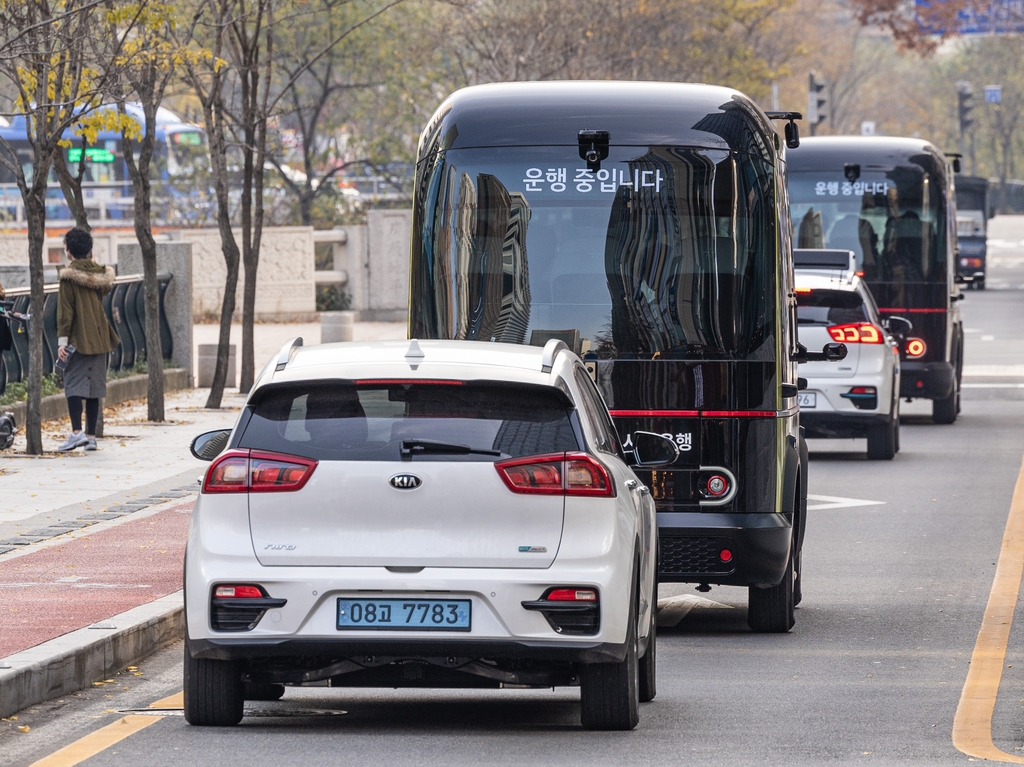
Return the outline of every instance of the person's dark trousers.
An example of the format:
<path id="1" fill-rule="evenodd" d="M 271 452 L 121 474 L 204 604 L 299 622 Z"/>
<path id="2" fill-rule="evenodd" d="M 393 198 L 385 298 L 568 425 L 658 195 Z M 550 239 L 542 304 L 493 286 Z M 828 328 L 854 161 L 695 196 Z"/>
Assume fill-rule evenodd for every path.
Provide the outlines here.
<path id="1" fill-rule="evenodd" d="M 86 434 L 90 436 L 96 436 L 96 428 L 99 411 L 99 398 L 85 398 L 74 396 L 67 398 L 69 414 L 73 431 L 82 431 L 82 410 L 84 401 L 86 417 Z"/>

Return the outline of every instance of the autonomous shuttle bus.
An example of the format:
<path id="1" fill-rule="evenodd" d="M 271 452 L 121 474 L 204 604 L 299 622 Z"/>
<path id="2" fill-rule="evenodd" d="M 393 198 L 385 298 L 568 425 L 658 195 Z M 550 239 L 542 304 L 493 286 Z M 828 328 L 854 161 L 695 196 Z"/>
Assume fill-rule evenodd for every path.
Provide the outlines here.
<path id="1" fill-rule="evenodd" d="M 824 137 L 805 139 L 789 156 L 789 193 L 794 234 L 799 248 L 830 248 L 854 251 L 857 271 L 868 284 L 883 318 L 903 316 L 914 325 L 901 347 L 901 397 L 933 399 L 933 420 L 937 423 L 954 423 L 960 408 L 960 381 L 963 357 L 963 334 L 958 304 L 961 295 L 955 279 L 956 206 L 952 172 L 946 157 L 928 142 L 917 139 L 878 137 Z"/>
<path id="2" fill-rule="evenodd" d="M 758 105 L 735 90 L 705 85 L 576 81 L 484 85 L 460 90 L 442 103 L 422 134 L 417 164 L 412 249 L 409 332 L 412 338 L 472 339 L 537 346 L 558 338 L 583 359 L 575 375 L 594 380 L 616 423 L 618 442 L 602 449 L 629 455 L 638 430 L 671 436 L 680 450 L 678 461 L 664 470 L 638 471 L 657 503 L 660 537 L 660 580 L 749 587 L 749 622 L 754 631 L 789 631 L 799 597 L 806 486 L 806 454 L 798 425 L 798 360 L 842 357 L 841 343 L 810 354 L 797 344 L 784 140 Z"/>

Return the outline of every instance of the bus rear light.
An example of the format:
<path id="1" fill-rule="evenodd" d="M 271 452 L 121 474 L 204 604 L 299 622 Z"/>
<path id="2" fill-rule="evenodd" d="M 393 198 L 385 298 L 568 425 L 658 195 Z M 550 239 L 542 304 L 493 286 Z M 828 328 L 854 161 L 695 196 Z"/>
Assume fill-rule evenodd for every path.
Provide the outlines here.
<path id="1" fill-rule="evenodd" d="M 541 455 L 495 462 L 495 467 L 507 487 L 515 493 L 579 496 L 614 496 L 614 487 L 606 468 L 587 453 L 566 453 Z"/>
<path id="2" fill-rule="evenodd" d="M 854 323 L 829 327 L 828 332 L 835 341 L 849 344 L 850 343 L 879 344 L 883 343 L 883 337 L 881 331 L 871 323 Z"/>
<path id="3" fill-rule="evenodd" d="M 728 549 L 722 549 L 719 553 L 719 559 L 724 563 L 728 563 L 732 561 L 733 557 L 733 553 Z"/>
<path id="4" fill-rule="evenodd" d="M 919 338 L 909 338 L 907 340 L 905 349 L 907 358 L 916 359 L 924 356 L 927 349 L 925 341 Z"/>
<path id="5" fill-rule="evenodd" d="M 729 484 L 727 479 L 721 475 L 716 474 L 709 477 L 706 484 L 706 494 L 708 497 L 717 498 L 724 496 L 729 490 Z"/>

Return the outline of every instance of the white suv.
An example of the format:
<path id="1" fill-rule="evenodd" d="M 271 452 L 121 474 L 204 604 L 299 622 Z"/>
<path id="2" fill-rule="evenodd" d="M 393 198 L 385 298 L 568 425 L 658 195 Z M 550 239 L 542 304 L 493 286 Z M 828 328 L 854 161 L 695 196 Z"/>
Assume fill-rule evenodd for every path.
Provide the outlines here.
<path id="1" fill-rule="evenodd" d="M 806 378 L 806 388 L 799 392 L 800 423 L 809 438 L 867 437 L 867 458 L 889 460 L 899 451 L 899 415 L 900 359 L 898 342 L 894 335 L 904 336 L 912 329 L 911 322 L 899 317 L 881 320 L 869 289 L 855 270 L 854 253 L 844 250 L 797 250 L 794 254 L 799 342 L 808 348 L 818 348 L 828 342 L 841 342 L 847 346 L 847 357 L 837 364 L 829 362 L 809 362 L 800 371 Z"/>
<path id="2" fill-rule="evenodd" d="M 193 454 L 212 461 L 192 516 L 185 563 L 187 631 L 184 670 L 185 718 L 194 725 L 232 725 L 242 720 L 244 700 L 277 699 L 287 686 L 328 680 L 332 686 L 432 687 L 581 686 L 582 724 L 591 729 L 632 729 L 638 722 L 638 703 L 654 698 L 657 528 L 653 501 L 629 465 L 667 465 L 678 456 L 673 442 L 655 434 L 632 435 L 639 452 L 624 453 L 600 395 L 579 359 L 557 340 L 543 347 L 452 341 L 345 343 L 303 347 L 297 338 L 263 369 L 233 431 L 202 434 L 193 443 Z"/>

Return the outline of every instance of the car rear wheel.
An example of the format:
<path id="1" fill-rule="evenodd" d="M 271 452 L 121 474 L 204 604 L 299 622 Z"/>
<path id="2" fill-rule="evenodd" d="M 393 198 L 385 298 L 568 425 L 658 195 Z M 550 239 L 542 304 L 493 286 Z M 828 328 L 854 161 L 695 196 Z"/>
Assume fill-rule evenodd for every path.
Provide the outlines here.
<path id="1" fill-rule="evenodd" d="M 646 651 L 639 661 L 639 702 L 644 703 L 652 701 L 656 696 L 656 636 L 657 632 L 656 609 L 652 606 L 650 613 L 650 624 Z"/>
<path id="2" fill-rule="evenodd" d="M 244 687 L 241 677 L 242 669 L 237 662 L 230 661 L 192 658 L 186 643 L 184 654 L 183 689 L 184 693 L 184 717 L 189 724 L 197 726 L 230 726 L 238 724 L 243 717 L 244 697 Z"/>
<path id="3" fill-rule="evenodd" d="M 624 660 L 617 663 L 605 663 L 585 664 L 581 670 L 581 720 L 583 727 L 589 730 L 632 730 L 638 725 L 640 695 L 638 645 L 636 626 L 635 585 L 627 627 L 626 644 L 627 652 Z"/>
<path id="4" fill-rule="evenodd" d="M 244 685 L 244 700 L 253 701 L 277 701 L 285 694 L 285 686 L 281 684 L 254 682 L 246 682 Z"/>
<path id="5" fill-rule="evenodd" d="M 791 554 L 783 579 L 777 586 L 765 588 L 750 586 L 748 590 L 748 625 L 755 633 L 785 633 L 791 630 L 795 623 L 794 608 L 794 577 L 793 554 Z"/>
<path id="6" fill-rule="evenodd" d="M 891 460 L 897 452 L 899 423 L 897 417 L 885 423 L 870 427 L 867 436 L 867 457 L 872 460 Z"/>

